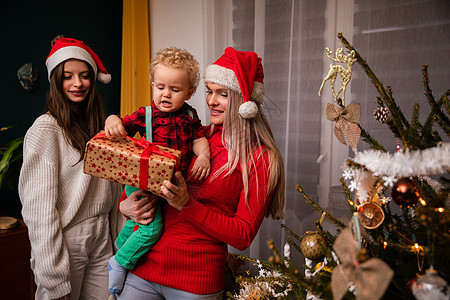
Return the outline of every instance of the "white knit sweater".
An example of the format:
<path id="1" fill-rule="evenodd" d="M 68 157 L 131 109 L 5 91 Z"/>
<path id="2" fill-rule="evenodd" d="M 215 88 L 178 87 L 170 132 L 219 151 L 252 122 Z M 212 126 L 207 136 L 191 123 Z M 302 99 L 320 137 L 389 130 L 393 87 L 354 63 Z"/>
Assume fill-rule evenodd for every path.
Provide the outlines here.
<path id="1" fill-rule="evenodd" d="M 34 273 L 36 282 L 47 289 L 50 297 L 55 298 L 68 294 L 71 290 L 70 284 L 69 255 L 63 239 L 63 232 L 78 223 L 91 217 L 110 212 L 116 208 L 121 192 L 121 185 L 83 173 L 83 161 L 75 165 L 81 155 L 66 140 L 61 129 L 54 118 L 47 113 L 37 118 L 25 135 L 23 163 L 19 181 L 19 195 L 23 206 L 22 213 L 24 221 L 28 227 L 28 232 L 35 264 Z"/>

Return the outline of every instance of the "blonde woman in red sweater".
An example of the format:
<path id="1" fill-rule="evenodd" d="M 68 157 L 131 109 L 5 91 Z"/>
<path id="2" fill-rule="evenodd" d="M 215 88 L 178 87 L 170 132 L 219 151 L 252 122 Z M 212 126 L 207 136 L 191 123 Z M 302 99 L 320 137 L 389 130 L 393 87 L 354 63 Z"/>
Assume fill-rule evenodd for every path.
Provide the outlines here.
<path id="1" fill-rule="evenodd" d="M 211 153 L 211 174 L 207 180 L 197 182 L 189 173 L 185 181 L 180 172 L 176 173 L 176 185 L 166 181 L 161 188 L 169 204 L 165 206 L 165 228 L 161 238 L 128 275 L 122 292 L 116 299 L 222 299 L 224 286 L 224 269 L 228 252 L 227 244 L 242 251 L 249 247 L 259 229 L 264 217 L 279 219 L 284 217 L 284 169 L 282 157 L 276 145 L 269 125 L 261 107 L 264 91 L 262 62 L 256 53 L 239 51 L 229 47 L 217 61 L 206 68 L 204 77 L 207 88 L 206 101 L 210 109 L 210 125 L 207 129 Z M 141 210 L 136 209 L 137 202 L 127 199 L 121 202 L 121 212 L 135 220 L 141 218 Z"/>

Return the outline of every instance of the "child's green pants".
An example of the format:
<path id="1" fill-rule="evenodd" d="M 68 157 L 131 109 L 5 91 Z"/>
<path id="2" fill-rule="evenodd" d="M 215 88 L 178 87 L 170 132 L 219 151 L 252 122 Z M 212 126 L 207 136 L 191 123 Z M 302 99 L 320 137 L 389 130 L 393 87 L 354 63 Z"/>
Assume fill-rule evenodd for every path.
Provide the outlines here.
<path id="1" fill-rule="evenodd" d="M 116 240 L 116 244 L 119 249 L 115 255 L 116 261 L 126 269 L 133 269 L 141 256 L 145 254 L 160 237 L 162 233 L 164 225 L 163 222 L 163 214 L 162 207 L 166 201 L 160 198 L 156 205 L 153 221 L 148 225 L 141 225 L 132 220 L 127 220 L 124 226 L 120 232 Z M 125 186 L 125 191 L 128 196 L 138 189 L 130 186 Z M 137 230 L 134 230 L 135 226 L 139 226 Z"/>

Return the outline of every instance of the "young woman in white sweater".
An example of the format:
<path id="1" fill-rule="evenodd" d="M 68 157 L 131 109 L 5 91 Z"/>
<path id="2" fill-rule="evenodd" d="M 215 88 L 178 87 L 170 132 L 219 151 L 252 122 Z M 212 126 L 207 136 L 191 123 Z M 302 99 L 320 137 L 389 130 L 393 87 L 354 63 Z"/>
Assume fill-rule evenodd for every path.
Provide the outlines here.
<path id="1" fill-rule="evenodd" d="M 46 61 L 50 86 L 48 94 L 45 113 L 37 118 L 25 135 L 23 164 L 19 182 L 19 193 L 23 208 L 22 215 L 28 229 L 32 252 L 31 264 L 37 286 L 36 299 L 107 299 L 109 294 L 107 263 L 113 252 L 110 224 L 111 211 L 116 208 L 123 188 L 114 182 L 83 174 L 83 160 L 86 142 L 103 128 L 104 122 L 102 103 L 96 88 L 96 79 L 105 83 L 109 83 L 110 77 L 97 55 L 84 43 L 75 39 L 61 38 L 56 41 Z"/>

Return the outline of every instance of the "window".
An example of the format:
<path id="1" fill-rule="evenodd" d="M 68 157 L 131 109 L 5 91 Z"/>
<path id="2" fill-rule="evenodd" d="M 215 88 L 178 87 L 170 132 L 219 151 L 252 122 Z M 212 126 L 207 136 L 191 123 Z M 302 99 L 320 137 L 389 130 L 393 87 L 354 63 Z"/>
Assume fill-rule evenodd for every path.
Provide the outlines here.
<path id="1" fill-rule="evenodd" d="M 356 0 L 352 1 L 322 0 L 311 1 L 303 0 L 231 0 L 225 1 L 212 0 L 203 2 L 208 10 L 206 45 L 207 52 L 217 58 L 228 44 L 239 50 L 256 51 L 263 59 L 266 94 L 264 108 L 285 161 L 286 177 L 286 225 L 299 235 L 309 230 L 315 230 L 315 221 L 320 218 L 296 190 L 296 185 L 301 184 L 308 195 L 319 201 L 323 208 L 336 213 L 339 205 L 333 197 L 329 198 L 329 187 L 338 184 L 342 173 L 340 168 L 346 158 L 353 154 L 352 150 L 338 142 L 333 133 L 334 124 L 325 118 L 325 104 L 332 101 L 329 83 L 325 83 L 322 98 L 317 93 L 332 61 L 325 56 L 324 50 L 327 46 L 334 52 L 340 45 L 336 34 L 341 31 L 367 62 L 380 80 L 386 85 L 392 86 L 396 101 L 409 120 L 414 102 L 419 102 L 422 108 L 422 121 L 429 111 L 423 91 L 421 72 L 422 64 L 429 64 L 431 85 L 437 99 L 450 87 L 449 75 L 450 63 L 448 56 L 450 48 L 450 2 L 443 0 L 420 1 L 414 0 L 390 1 Z M 353 79 L 346 89 L 346 103 L 361 102 L 361 125 L 391 151 L 395 150 L 396 140 L 387 127 L 376 122 L 372 115 L 376 105 L 377 91 L 357 63 L 353 64 Z M 281 251 L 288 236 L 280 228 L 280 221 L 265 220 L 257 237 L 246 255 L 266 259 L 272 254 L 265 243 L 273 238 Z M 357 148 L 362 151 L 368 147 L 361 140 Z M 334 229 L 334 225 L 323 223 L 326 229 Z M 339 78 L 334 85 L 339 88 Z"/>

